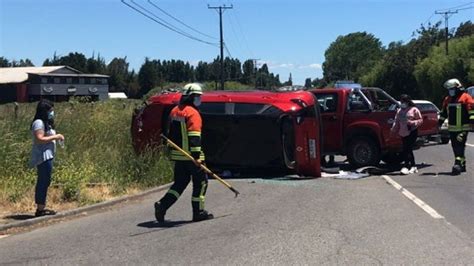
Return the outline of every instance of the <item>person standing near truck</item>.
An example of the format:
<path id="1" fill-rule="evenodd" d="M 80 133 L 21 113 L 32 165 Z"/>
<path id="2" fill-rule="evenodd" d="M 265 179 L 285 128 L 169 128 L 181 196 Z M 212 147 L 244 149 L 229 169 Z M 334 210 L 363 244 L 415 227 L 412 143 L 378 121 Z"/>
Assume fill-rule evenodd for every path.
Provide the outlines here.
<path id="1" fill-rule="evenodd" d="M 157 202 L 155 202 L 155 217 L 158 222 L 164 222 L 166 212 L 178 199 L 192 179 L 193 185 L 192 199 L 193 221 L 200 221 L 214 218 L 212 214 L 207 212 L 204 208 L 205 198 L 208 182 L 208 176 L 198 165 L 204 162 L 205 157 L 201 147 L 202 118 L 197 108 L 201 103 L 202 87 L 198 84 L 192 83 L 184 86 L 179 105 L 173 108 L 169 116 L 169 130 L 168 137 L 194 158 L 197 162 L 196 164 L 177 150 L 171 150 L 170 159 L 175 161 L 174 170 L 174 182 L 166 194 Z"/>
<path id="2" fill-rule="evenodd" d="M 474 99 L 467 93 L 458 79 L 449 79 L 444 83 L 444 87 L 448 90 L 449 95 L 444 98 L 442 106 L 442 109 L 439 121 L 439 125 L 442 125 L 445 119 L 448 119 L 448 129 L 455 160 L 452 170 L 452 175 L 458 175 L 466 171 L 465 147 L 468 135 L 468 132 L 473 130 L 474 120 Z"/>
<path id="3" fill-rule="evenodd" d="M 403 145 L 403 150 L 401 155 L 404 162 L 404 167 L 399 171 L 403 174 L 415 173 L 418 172 L 415 162 L 415 159 L 413 151 L 418 135 L 418 128 L 423 122 L 422 118 L 421 113 L 412 100 L 411 97 L 406 94 L 402 94 L 400 98 L 401 105 L 396 114 L 394 124 L 391 129 L 391 133 L 393 134 L 397 133 L 402 139 Z"/>

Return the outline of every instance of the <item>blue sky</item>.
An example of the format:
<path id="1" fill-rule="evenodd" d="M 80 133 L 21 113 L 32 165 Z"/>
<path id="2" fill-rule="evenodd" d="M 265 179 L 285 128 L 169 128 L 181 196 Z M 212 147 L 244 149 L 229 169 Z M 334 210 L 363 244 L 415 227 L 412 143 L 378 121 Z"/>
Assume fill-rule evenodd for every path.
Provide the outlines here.
<path id="1" fill-rule="evenodd" d="M 271 71 L 280 75 L 280 81 L 285 81 L 292 72 L 294 84 L 303 84 L 306 77 L 322 77 L 321 65 L 324 61 L 324 52 L 338 36 L 362 30 L 375 35 L 385 46 L 394 41 L 408 41 L 412 33 L 423 23 L 440 21 L 442 17 L 433 13 L 437 10 L 468 4 L 473 1 L 443 0 L 380 0 L 376 1 L 336 0 L 253 0 L 151 0 L 157 6 L 199 31 L 216 38 L 211 39 L 180 25 L 144 0 L 134 0 L 160 17 L 192 34 L 209 42 L 218 42 L 219 30 L 219 21 L 217 11 L 208 9 L 207 5 L 234 5 L 224 13 L 224 39 L 231 56 L 243 61 L 249 58 L 259 58 L 259 64 L 267 63 Z M 195 63 L 199 61 L 210 61 L 219 54 L 219 48 L 189 39 L 162 27 L 116 0 L 0 0 L 0 55 L 11 60 L 29 58 L 38 66 L 55 52 L 60 56 L 75 51 L 84 53 L 87 57 L 99 53 L 108 62 L 114 57 L 127 56 L 130 66 L 138 71 L 146 56 L 155 59 L 179 59 Z M 460 11 L 449 19 L 450 27 L 458 26 L 460 22 L 472 20 L 474 16 L 474 9 Z"/>

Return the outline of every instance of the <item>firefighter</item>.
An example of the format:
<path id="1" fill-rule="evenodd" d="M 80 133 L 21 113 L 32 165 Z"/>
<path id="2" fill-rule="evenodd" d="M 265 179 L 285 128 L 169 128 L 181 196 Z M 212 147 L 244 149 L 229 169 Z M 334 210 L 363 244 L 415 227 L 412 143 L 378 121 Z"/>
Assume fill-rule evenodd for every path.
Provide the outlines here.
<path id="1" fill-rule="evenodd" d="M 193 184 L 192 199 L 193 221 L 200 221 L 214 218 L 212 214 L 207 212 L 204 208 L 205 198 L 208 182 L 208 176 L 198 165 L 178 151 L 173 149 L 170 153 L 170 159 L 175 161 L 174 170 L 174 183 L 163 197 L 159 201 L 154 203 L 155 211 L 155 216 L 158 222 L 163 222 L 166 212 L 178 199 L 192 179 Z M 198 84 L 192 83 L 184 86 L 179 105 L 173 108 L 169 116 L 168 138 L 194 157 L 198 163 L 203 163 L 205 158 L 201 146 L 201 139 L 202 121 L 201 116 L 197 108 L 201 103 L 202 87 Z"/>
<path id="2" fill-rule="evenodd" d="M 439 126 L 443 123 L 445 119 L 448 119 L 448 129 L 450 136 L 451 143 L 455 158 L 455 162 L 452 168 L 452 175 L 458 175 L 466 171 L 465 145 L 467 140 L 468 132 L 472 131 L 474 122 L 474 101 L 470 95 L 466 92 L 458 79 L 449 79 L 444 83 L 444 87 L 448 90 L 449 95 L 444 98 L 442 106 L 442 110 L 439 121 Z"/>

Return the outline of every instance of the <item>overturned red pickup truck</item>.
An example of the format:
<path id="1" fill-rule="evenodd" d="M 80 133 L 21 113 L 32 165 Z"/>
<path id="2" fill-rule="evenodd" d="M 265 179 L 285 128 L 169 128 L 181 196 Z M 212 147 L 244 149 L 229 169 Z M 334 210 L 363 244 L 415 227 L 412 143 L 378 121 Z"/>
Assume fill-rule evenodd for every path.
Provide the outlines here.
<path id="1" fill-rule="evenodd" d="M 218 172 L 246 174 L 297 174 L 301 176 L 321 177 L 320 165 L 321 133 L 320 110 L 317 100 L 312 93 L 304 91 L 280 92 L 258 91 L 214 91 L 204 93 L 202 97 L 202 103 L 199 109 L 203 119 L 202 146 L 206 156 L 206 163 L 212 169 Z M 161 144 L 160 134 L 165 133 L 168 125 L 168 116 L 172 108 L 178 104 L 181 94 L 177 92 L 166 92 L 150 97 L 145 106 L 136 110 L 133 116 L 131 129 L 134 148 L 138 153 L 148 147 L 156 147 Z"/>

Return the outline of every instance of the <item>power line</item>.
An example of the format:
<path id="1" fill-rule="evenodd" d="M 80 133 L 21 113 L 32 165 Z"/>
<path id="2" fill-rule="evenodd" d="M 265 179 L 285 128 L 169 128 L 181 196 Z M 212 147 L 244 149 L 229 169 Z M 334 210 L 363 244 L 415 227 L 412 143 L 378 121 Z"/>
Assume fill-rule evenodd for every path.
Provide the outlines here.
<path id="1" fill-rule="evenodd" d="M 161 8 L 159 7 L 150 0 L 148 0 L 148 3 L 153 6 L 157 9 L 159 10 L 176 21 L 189 29 L 193 30 L 193 31 L 202 35 L 208 37 L 212 39 L 216 39 L 216 38 L 202 32 L 186 24 L 177 18 L 173 16 Z"/>
<path id="2" fill-rule="evenodd" d="M 121 0 L 121 2 L 142 15 L 152 20 L 162 26 L 172 31 L 190 39 L 206 44 L 213 46 L 217 46 L 217 44 L 215 43 L 208 42 L 190 35 L 181 31 L 177 29 L 175 29 L 171 26 L 166 25 L 165 23 L 161 22 L 154 18 L 146 14 L 128 3 L 125 2 L 125 0 Z M 155 14 L 154 16 L 158 18 Z M 150 12 L 150 13 L 154 14 L 151 12 Z"/>
<path id="3" fill-rule="evenodd" d="M 224 41 L 224 47 L 226 51 L 230 58 L 233 58 L 226 44 L 225 43 Z"/>
<path id="4" fill-rule="evenodd" d="M 229 20 L 231 28 L 236 40 L 238 46 L 241 52 L 245 52 L 244 51 L 242 44 L 238 35 L 235 29 L 234 24 L 231 17 L 229 17 Z"/>
<path id="5" fill-rule="evenodd" d="M 245 45 L 249 53 L 253 58 L 255 57 L 254 54 L 250 48 L 249 43 L 248 45 L 248 40 L 243 30 L 239 20 L 237 16 L 238 15 L 238 11 L 236 8 L 235 13 L 235 15 L 233 11 L 231 14 L 231 16 L 234 16 L 235 20 L 237 23 L 238 28 L 243 38 L 242 38 Z M 229 0 L 227 1 L 231 2 Z"/>
<path id="6" fill-rule="evenodd" d="M 471 2 L 457 6 L 449 8 L 442 9 L 436 10 L 439 11 L 446 11 L 460 8 L 465 6 L 472 5 L 474 4 L 474 2 Z"/>
<path id="7" fill-rule="evenodd" d="M 460 11 L 463 10 L 474 8 L 473 6 L 471 6 L 474 2 L 470 2 L 470 3 L 451 8 L 448 9 L 436 10 L 435 13 L 443 16 L 445 21 L 445 48 L 446 54 L 447 56 L 449 51 L 448 48 L 448 40 L 449 28 L 448 26 L 449 18 Z M 469 6 L 469 7 L 466 6 L 470 5 Z"/>

